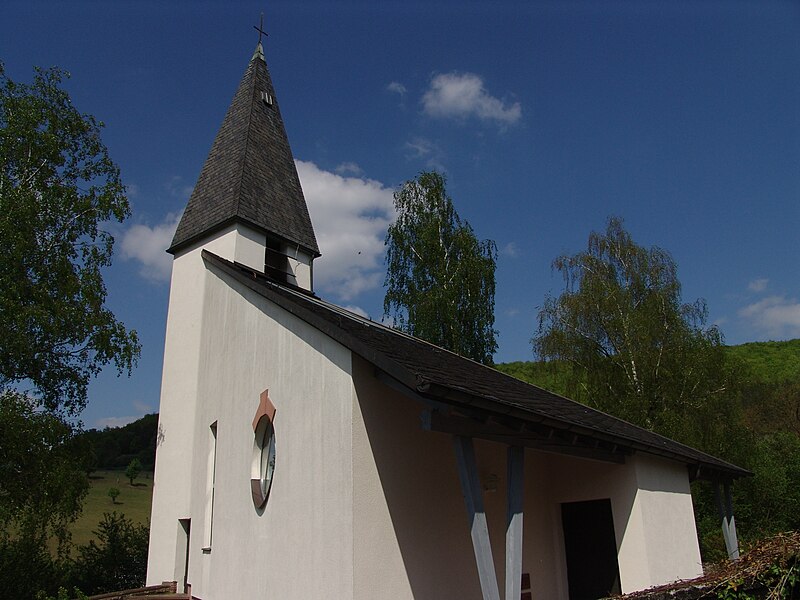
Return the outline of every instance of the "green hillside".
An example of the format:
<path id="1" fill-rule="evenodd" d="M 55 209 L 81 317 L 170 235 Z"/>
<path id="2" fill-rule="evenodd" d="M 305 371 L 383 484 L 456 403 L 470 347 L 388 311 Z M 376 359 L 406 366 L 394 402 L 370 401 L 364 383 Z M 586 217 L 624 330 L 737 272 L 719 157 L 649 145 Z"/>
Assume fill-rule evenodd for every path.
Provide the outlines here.
<path id="1" fill-rule="evenodd" d="M 145 416 L 122 427 L 106 428 L 102 430 L 90 429 L 82 434 L 93 450 L 96 469 L 125 469 L 130 462 L 135 458 L 139 460 L 146 471 L 154 468 L 158 415 L 154 413 Z"/>
<path id="2" fill-rule="evenodd" d="M 800 339 L 786 341 L 754 342 L 726 348 L 729 355 L 743 361 L 749 367 L 752 377 L 761 383 L 776 384 L 800 381 Z"/>
<path id="3" fill-rule="evenodd" d="M 148 471 L 144 472 L 137 478 L 132 486 L 125 476 L 124 471 L 103 470 L 94 472 L 90 477 L 90 489 L 84 502 L 82 514 L 71 527 L 72 541 L 75 546 L 84 545 L 95 538 L 94 531 L 102 519 L 104 513 L 116 512 L 124 515 L 136 524 L 149 525 L 152 496 L 152 472 Z M 114 502 L 108 495 L 108 490 L 113 487 L 121 491 Z"/>
<path id="4" fill-rule="evenodd" d="M 741 361 L 747 368 L 747 378 L 751 383 L 770 384 L 778 384 L 800 382 L 800 339 L 786 341 L 752 342 L 739 345 L 726 347 L 726 351 L 731 358 Z M 498 370 L 509 375 L 560 394 L 570 395 L 570 375 L 567 365 L 556 363 L 545 363 L 534 361 L 518 361 L 506 363 L 499 363 L 495 365 Z"/>
<path id="5" fill-rule="evenodd" d="M 534 361 L 517 361 L 506 363 L 499 363 L 495 365 L 496 369 L 508 375 L 562 395 L 573 396 L 570 384 L 571 373 L 567 365 L 562 363 L 554 362 L 547 363 Z"/>
<path id="6" fill-rule="evenodd" d="M 88 430 L 81 435 L 91 448 L 95 469 L 90 476 L 90 488 L 84 502 L 82 514 L 72 526 L 71 530 L 75 546 L 84 545 L 95 538 L 94 531 L 102 519 L 104 513 L 116 512 L 125 516 L 136 524 L 149 525 L 150 510 L 152 495 L 152 473 L 155 457 L 158 418 L 158 414 L 150 414 L 122 427 Z M 134 459 L 138 459 L 144 468 L 132 486 L 125 475 L 125 468 Z M 107 494 L 111 487 L 116 488 L 121 492 L 115 503 Z"/>

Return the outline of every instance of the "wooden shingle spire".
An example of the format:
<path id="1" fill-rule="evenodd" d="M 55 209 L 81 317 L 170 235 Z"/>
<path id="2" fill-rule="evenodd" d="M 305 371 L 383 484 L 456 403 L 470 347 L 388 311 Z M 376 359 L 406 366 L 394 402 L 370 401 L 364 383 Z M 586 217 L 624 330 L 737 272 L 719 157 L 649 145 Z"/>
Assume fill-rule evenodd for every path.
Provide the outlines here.
<path id="1" fill-rule="evenodd" d="M 168 251 L 174 254 L 183 248 L 201 240 L 207 235 L 237 222 L 242 223 L 303 249 L 312 256 L 320 256 L 315 236 L 260 41 L 259 42 L 215 139 Z"/>

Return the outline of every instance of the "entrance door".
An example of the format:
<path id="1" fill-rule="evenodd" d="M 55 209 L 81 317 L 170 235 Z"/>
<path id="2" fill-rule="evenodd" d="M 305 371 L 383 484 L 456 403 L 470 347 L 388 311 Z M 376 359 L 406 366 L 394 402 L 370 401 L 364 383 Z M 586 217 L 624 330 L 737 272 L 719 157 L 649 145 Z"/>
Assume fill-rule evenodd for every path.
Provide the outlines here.
<path id="1" fill-rule="evenodd" d="M 611 503 L 609 499 L 597 500 L 562 504 L 562 522 L 565 546 L 570 600 L 595 600 L 620 592 L 619 573 Z"/>

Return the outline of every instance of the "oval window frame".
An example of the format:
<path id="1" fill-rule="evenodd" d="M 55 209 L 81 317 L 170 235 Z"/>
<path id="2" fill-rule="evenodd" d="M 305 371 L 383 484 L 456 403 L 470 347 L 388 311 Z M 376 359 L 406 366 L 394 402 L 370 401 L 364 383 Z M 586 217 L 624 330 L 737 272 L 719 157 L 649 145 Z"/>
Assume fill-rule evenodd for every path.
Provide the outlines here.
<path id="1" fill-rule="evenodd" d="M 259 405 L 253 420 L 254 439 L 251 466 L 251 495 L 256 510 L 264 507 L 268 499 L 273 479 L 276 459 L 275 444 L 274 418 L 276 410 L 268 395 L 268 389 L 261 393 Z"/>

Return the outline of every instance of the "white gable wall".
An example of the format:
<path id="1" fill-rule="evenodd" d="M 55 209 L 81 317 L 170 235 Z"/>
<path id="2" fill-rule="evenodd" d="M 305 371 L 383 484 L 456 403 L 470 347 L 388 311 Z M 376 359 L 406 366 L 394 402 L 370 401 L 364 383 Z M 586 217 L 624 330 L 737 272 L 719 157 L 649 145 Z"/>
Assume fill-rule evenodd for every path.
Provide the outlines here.
<path id="1" fill-rule="evenodd" d="M 452 436 L 423 430 L 419 418 L 424 406 L 377 381 L 372 366 L 356 359 L 354 370 L 358 400 L 354 422 L 354 571 L 356 600 L 391 598 L 395 600 L 437 600 L 441 598 L 482 599 L 466 509 L 458 476 Z M 568 599 L 559 506 L 550 495 L 550 460 L 554 455 L 526 450 L 523 564 L 523 572 L 530 573 L 535 598 Z M 481 484 L 497 477 L 496 491 L 483 494 L 498 583 L 502 597 L 505 565 L 506 473 L 506 446 L 475 439 L 476 456 Z"/>
<path id="2" fill-rule="evenodd" d="M 162 399 L 163 442 L 159 447 L 155 484 L 148 583 L 182 579 L 182 573 L 175 573 L 175 554 L 180 551 L 178 518 L 192 518 L 189 575 L 193 595 L 206 600 L 229 598 L 259 598 L 352 597 L 352 386 L 350 352 L 341 345 L 253 293 L 209 270 L 198 257 L 203 273 L 193 273 L 202 285 L 194 288 L 202 302 L 175 313 L 182 316 L 169 321 L 187 321 L 181 330 L 195 335 L 176 339 L 175 328 L 168 335 L 178 350 L 196 348 L 193 359 L 196 384 L 170 360 L 170 376 L 165 363 L 165 381 L 180 380 L 182 396 Z M 275 408 L 276 465 L 271 493 L 264 511 L 257 511 L 251 499 L 250 482 L 254 440 L 252 422 L 262 390 L 267 389 Z M 210 424 L 217 422 L 217 435 L 211 550 L 202 551 L 208 540 L 205 525 L 208 519 L 209 457 L 213 454 Z M 172 277 L 180 276 L 182 269 L 178 267 Z"/>
<path id="3" fill-rule="evenodd" d="M 164 356 L 154 487 L 158 489 L 154 496 L 151 512 L 151 540 L 148 562 L 148 581 L 182 580 L 183 574 L 182 567 L 183 557 L 178 539 L 182 533 L 176 519 L 190 517 L 189 502 L 195 429 L 194 424 L 200 365 L 201 332 L 203 321 L 204 289 L 207 272 L 201 257 L 202 247 L 198 244 L 179 253 L 173 261 Z M 221 230 L 202 246 L 220 255 L 252 266 L 264 261 L 264 238 L 255 232 L 240 225 Z"/>

